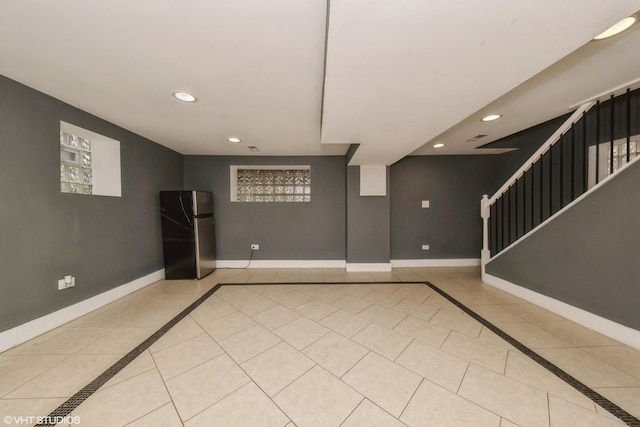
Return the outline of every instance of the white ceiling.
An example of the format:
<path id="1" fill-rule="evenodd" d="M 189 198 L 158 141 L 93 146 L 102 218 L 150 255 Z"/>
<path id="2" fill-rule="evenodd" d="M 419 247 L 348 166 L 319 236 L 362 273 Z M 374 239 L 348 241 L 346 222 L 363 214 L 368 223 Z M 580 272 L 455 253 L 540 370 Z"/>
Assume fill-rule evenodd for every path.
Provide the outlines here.
<path id="1" fill-rule="evenodd" d="M 255 155 L 246 145 L 258 146 L 260 155 L 318 155 L 345 154 L 347 143 L 361 144 L 351 164 L 391 164 L 408 154 L 463 154 L 474 148 L 463 141 L 478 133 L 490 133 L 477 146 L 564 113 L 570 105 L 640 76 L 637 48 L 640 38 L 638 29 L 604 42 L 590 43 L 564 60 L 566 64 L 557 70 L 550 66 L 575 51 L 608 26 L 640 9 L 640 0 L 518 0 L 385 0 L 332 0 L 327 26 L 327 0 L 181 0 L 91 0 L 0 0 L 0 73 L 184 154 Z M 479 128 L 478 114 L 499 108 L 504 119 Z M 179 89 L 196 94 L 198 103 L 184 105 L 170 95 Z M 622 51 L 627 56 L 626 65 L 602 67 L 601 62 L 620 57 Z M 429 146 L 437 139 L 448 143 L 444 150 L 436 153 Z M 243 139 L 239 145 L 226 142 L 231 135 Z M 617 53 L 605 53 L 615 45 Z"/>
<path id="2" fill-rule="evenodd" d="M 640 25 L 634 25 L 631 29 L 613 38 L 595 42 L 590 42 L 501 97 L 487 105 L 417 149 L 412 155 L 463 154 L 483 154 L 486 149 L 475 150 L 475 147 L 481 146 L 537 124 L 568 113 L 584 102 L 591 100 L 602 95 L 601 99 L 606 99 L 614 88 L 620 87 L 620 91 L 615 91 L 615 95 L 622 93 L 628 87 L 636 90 L 640 85 Z M 494 122 L 484 123 L 479 119 L 492 112 L 500 112 L 504 114 L 504 118 Z M 466 142 L 471 138 L 482 133 L 488 136 L 475 142 Z M 445 143 L 445 148 L 437 149 L 433 148 L 434 143 Z"/>

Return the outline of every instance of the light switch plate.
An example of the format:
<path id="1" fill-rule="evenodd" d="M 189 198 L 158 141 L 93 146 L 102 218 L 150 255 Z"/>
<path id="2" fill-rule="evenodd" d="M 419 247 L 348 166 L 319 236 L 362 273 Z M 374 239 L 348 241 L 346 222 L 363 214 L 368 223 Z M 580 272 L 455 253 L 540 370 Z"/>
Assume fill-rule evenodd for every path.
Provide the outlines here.
<path id="1" fill-rule="evenodd" d="M 421 207 L 424 208 L 429 208 L 430 206 L 429 200 L 422 200 L 422 204 Z"/>

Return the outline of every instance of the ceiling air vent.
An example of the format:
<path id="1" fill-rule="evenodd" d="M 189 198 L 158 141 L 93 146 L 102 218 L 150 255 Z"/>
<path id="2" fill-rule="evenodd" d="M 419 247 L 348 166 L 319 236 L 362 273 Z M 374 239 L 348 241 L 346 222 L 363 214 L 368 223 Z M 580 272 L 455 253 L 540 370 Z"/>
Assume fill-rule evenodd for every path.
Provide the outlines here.
<path id="1" fill-rule="evenodd" d="M 480 134 L 466 140 L 468 142 L 474 142 L 479 140 L 487 136 L 488 135 Z"/>

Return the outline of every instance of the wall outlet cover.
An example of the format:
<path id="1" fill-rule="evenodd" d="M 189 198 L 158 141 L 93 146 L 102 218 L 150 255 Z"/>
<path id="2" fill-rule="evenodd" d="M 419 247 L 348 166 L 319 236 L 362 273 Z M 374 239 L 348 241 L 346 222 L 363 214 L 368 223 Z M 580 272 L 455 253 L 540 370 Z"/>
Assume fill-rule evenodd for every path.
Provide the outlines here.
<path id="1" fill-rule="evenodd" d="M 429 245 L 425 244 L 422 245 L 422 250 L 429 250 Z"/>
<path id="2" fill-rule="evenodd" d="M 62 279 L 58 279 L 58 290 L 62 290 L 70 288 L 75 286 L 75 277 L 73 276 L 66 276 Z"/>
<path id="3" fill-rule="evenodd" d="M 251 244 L 251 250 L 259 250 L 259 244 Z"/>
<path id="4" fill-rule="evenodd" d="M 430 207 L 430 203 L 429 200 L 422 200 L 421 205 L 422 208 L 428 208 Z"/>

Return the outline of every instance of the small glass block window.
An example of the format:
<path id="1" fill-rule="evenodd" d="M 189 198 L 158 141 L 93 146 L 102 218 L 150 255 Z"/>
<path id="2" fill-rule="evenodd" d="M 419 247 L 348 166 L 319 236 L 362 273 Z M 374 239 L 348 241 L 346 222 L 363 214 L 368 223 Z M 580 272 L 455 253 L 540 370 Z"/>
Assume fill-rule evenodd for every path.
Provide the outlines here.
<path id="1" fill-rule="evenodd" d="M 236 177 L 236 198 L 231 200 L 242 202 L 311 202 L 311 185 L 310 168 L 306 166 L 292 168 L 266 167 L 235 167 Z"/>
<path id="2" fill-rule="evenodd" d="M 68 193 L 92 194 L 92 168 L 91 141 L 69 133 L 60 131 L 60 174 L 61 192 Z"/>

